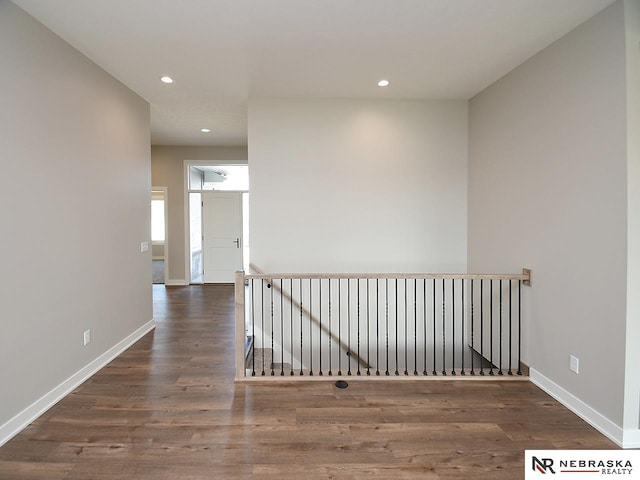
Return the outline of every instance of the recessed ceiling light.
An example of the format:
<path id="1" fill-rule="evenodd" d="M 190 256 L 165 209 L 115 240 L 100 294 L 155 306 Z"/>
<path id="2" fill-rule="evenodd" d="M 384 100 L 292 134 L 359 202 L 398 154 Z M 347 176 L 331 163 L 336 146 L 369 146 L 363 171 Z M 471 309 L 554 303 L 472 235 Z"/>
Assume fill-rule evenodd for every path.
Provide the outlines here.
<path id="1" fill-rule="evenodd" d="M 170 84 L 174 82 L 173 78 L 172 78 L 168 76 L 162 76 L 160 79 L 163 83 Z"/>
<path id="2" fill-rule="evenodd" d="M 200 131 L 204 133 L 209 133 L 212 131 L 208 128 L 201 128 Z"/>
<path id="3" fill-rule="evenodd" d="M 383 87 L 385 87 L 389 85 L 389 81 L 383 79 L 378 82 L 378 86 Z"/>

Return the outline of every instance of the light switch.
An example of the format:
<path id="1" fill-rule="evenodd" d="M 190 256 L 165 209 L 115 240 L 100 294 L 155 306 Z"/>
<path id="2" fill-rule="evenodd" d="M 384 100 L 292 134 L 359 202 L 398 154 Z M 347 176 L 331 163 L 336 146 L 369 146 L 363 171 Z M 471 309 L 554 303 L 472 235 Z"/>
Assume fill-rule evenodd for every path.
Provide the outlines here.
<path id="1" fill-rule="evenodd" d="M 577 374 L 579 374 L 579 359 L 576 357 L 572 355 L 570 355 L 570 370 Z"/>
<path id="2" fill-rule="evenodd" d="M 147 241 L 143 241 L 145 242 L 141 242 L 140 249 L 141 249 L 141 253 L 147 252 L 149 249 L 149 242 Z"/>

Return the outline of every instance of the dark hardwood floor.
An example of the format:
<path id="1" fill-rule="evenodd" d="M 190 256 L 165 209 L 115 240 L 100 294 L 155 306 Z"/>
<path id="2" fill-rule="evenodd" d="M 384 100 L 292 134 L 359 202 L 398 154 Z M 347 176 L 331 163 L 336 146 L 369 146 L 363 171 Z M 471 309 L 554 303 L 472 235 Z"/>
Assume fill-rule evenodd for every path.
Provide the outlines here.
<path id="1" fill-rule="evenodd" d="M 524 477 L 524 449 L 616 449 L 614 444 L 529 382 L 353 382 L 347 390 L 337 389 L 330 381 L 281 385 L 233 385 L 233 286 L 199 286 L 168 288 L 154 285 L 154 314 L 158 327 L 50 410 L 0 449 L 0 479 L 89 480 L 133 479 L 174 480 L 217 479 L 336 479 L 377 478 L 517 480 Z"/>

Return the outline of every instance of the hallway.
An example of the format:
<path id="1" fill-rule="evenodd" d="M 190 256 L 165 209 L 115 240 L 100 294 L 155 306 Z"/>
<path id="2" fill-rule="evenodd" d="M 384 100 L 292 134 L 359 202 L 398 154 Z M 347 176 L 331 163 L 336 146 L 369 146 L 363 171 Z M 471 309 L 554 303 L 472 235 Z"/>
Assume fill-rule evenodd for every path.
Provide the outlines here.
<path id="1" fill-rule="evenodd" d="M 158 327 L 0 449 L 0 480 L 40 479 L 99 480 L 125 479 L 184 480 L 207 479 L 308 479 L 319 478 L 510 479 L 523 478 L 524 449 L 614 449 L 615 445 L 529 382 L 355 382 L 346 390 L 338 390 L 331 381 L 282 385 L 233 385 L 233 286 L 218 285 L 169 288 L 154 284 L 154 316 Z"/>

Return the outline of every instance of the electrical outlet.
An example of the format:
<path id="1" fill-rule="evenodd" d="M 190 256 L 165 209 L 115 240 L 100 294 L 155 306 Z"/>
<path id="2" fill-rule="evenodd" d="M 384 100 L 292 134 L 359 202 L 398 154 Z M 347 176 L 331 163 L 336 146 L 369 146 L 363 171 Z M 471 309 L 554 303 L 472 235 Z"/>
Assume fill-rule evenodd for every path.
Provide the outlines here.
<path id="1" fill-rule="evenodd" d="M 579 374 L 579 359 L 576 357 L 572 355 L 570 355 L 570 370 L 577 374 Z"/>
<path id="2" fill-rule="evenodd" d="M 89 329 L 84 332 L 84 338 L 83 336 L 84 346 L 85 346 L 89 344 L 91 340 L 91 330 Z"/>

